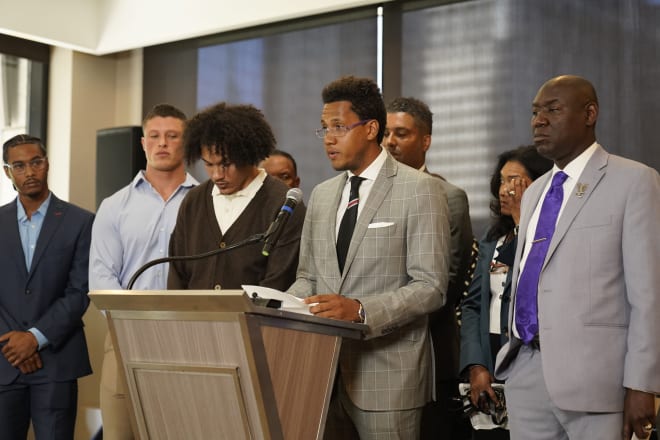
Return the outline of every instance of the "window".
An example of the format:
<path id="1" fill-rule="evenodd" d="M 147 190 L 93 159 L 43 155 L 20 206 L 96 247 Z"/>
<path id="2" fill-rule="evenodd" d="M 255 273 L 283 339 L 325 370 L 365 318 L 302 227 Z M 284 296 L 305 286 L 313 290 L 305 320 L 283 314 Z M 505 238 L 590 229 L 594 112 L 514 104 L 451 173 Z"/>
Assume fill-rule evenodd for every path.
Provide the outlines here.
<path id="1" fill-rule="evenodd" d="M 23 133 L 29 133 L 45 140 L 46 95 L 47 67 L 49 52 L 48 46 L 0 35 L 0 144 L 4 142 L 15 135 Z M 0 206 L 15 198 L 16 193 L 9 179 L 2 173 L 0 180 Z"/>
<path id="2" fill-rule="evenodd" d="M 612 0 L 532 2 L 525 0 L 478 0 L 404 11 L 402 21 L 402 95 L 416 97 L 428 103 L 434 114 L 433 141 L 427 157 L 428 167 L 468 192 L 472 222 L 478 235 L 487 224 L 489 217 L 489 181 L 499 153 L 531 142 L 530 116 L 531 102 L 538 88 L 549 78 L 566 73 L 581 75 L 593 82 L 599 96 L 600 110 L 597 131 L 598 141 L 610 152 L 641 161 L 656 168 L 660 166 L 660 153 L 653 127 L 660 124 L 660 90 L 657 86 L 660 58 L 657 30 L 660 26 L 660 3 L 656 1 L 623 2 Z"/>
<path id="3" fill-rule="evenodd" d="M 550 77 L 565 73 L 581 75 L 593 82 L 599 95 L 601 109 L 597 130 L 598 140 L 611 152 L 660 168 L 660 154 L 654 128 L 660 124 L 660 89 L 656 85 L 660 66 L 660 45 L 657 41 L 660 24 L 660 0 L 620 1 L 616 0 L 552 1 L 506 0 L 422 0 L 385 3 L 382 8 L 385 25 L 380 43 L 375 6 L 145 49 L 145 108 L 166 101 L 182 107 L 189 115 L 220 100 L 253 104 L 262 109 L 275 132 L 279 147 L 295 155 L 305 195 L 319 182 L 334 174 L 314 133 L 320 115 L 322 86 L 346 73 L 376 78 L 382 70 L 387 101 L 396 96 L 413 96 L 427 102 L 434 113 L 433 141 L 426 160 L 429 168 L 467 191 L 476 235 L 481 235 L 489 221 L 489 180 L 499 153 L 531 142 L 530 117 L 531 102 L 539 86 Z M 378 45 L 386 62 L 385 70 L 378 66 Z"/>
<path id="4" fill-rule="evenodd" d="M 252 104 L 262 110 L 273 129 L 277 142 L 277 147 L 292 154 L 297 162 L 303 191 L 307 196 L 316 184 L 336 174 L 329 164 L 324 152 L 322 141 L 317 138 L 314 130 L 318 128 L 322 106 L 321 92 L 324 85 L 341 76 L 350 74 L 375 78 L 377 71 L 377 20 L 376 7 L 366 11 L 339 19 L 335 17 L 320 23 L 290 24 L 263 32 L 259 35 L 231 35 L 201 40 L 194 44 L 157 48 L 145 51 L 145 88 L 150 87 L 148 73 L 162 59 L 173 56 L 171 50 L 177 50 L 177 57 L 185 56 L 188 61 L 185 71 L 172 76 L 171 85 L 179 90 L 170 92 L 167 84 L 164 89 L 162 76 L 172 75 L 164 70 L 153 71 L 161 85 L 160 92 L 145 90 L 145 109 L 164 100 L 181 107 L 189 116 L 206 107 L 221 101 Z M 202 181 L 208 177 L 200 165 L 192 171 Z M 181 92 L 182 87 L 196 99 L 194 103 L 188 102 Z M 153 58 L 152 67 L 146 65 Z"/>

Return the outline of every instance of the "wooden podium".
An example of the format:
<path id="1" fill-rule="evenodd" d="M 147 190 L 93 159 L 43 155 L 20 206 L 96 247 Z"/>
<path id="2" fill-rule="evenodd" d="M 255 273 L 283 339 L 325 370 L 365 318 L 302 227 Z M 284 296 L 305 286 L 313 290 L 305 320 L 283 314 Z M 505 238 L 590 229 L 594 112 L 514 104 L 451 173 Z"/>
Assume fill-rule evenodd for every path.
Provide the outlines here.
<path id="1" fill-rule="evenodd" d="M 118 359 L 124 371 L 132 410 L 133 429 L 140 439 L 263 439 L 302 440 L 322 438 L 342 337 L 360 338 L 367 326 L 256 306 L 242 290 L 210 291 L 92 291 L 89 296 L 99 310 L 106 310 L 109 329 Z"/>

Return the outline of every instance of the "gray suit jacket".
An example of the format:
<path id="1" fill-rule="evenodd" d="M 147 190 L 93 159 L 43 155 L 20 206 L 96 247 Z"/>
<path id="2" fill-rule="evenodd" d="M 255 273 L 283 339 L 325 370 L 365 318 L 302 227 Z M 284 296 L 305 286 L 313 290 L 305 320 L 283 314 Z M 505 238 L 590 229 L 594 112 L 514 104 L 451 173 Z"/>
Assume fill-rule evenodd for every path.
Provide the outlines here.
<path id="1" fill-rule="evenodd" d="M 449 234 L 447 201 L 438 179 L 398 163 L 389 154 L 367 198 L 363 204 L 348 252 L 343 275 L 339 271 L 335 246 L 336 214 L 347 174 L 343 173 L 318 185 L 311 194 L 302 233 L 300 259 L 296 281 L 288 291 L 300 297 L 314 294 L 337 293 L 360 300 L 364 307 L 369 330 L 365 340 L 345 340 L 342 345 L 340 360 L 341 375 L 349 396 L 358 407 L 368 410 L 394 410 L 421 407 L 431 397 L 430 367 L 431 363 L 427 313 L 444 305 L 449 272 Z"/>
<path id="2" fill-rule="evenodd" d="M 550 397 L 557 406 L 565 410 L 603 412 L 623 411 L 624 387 L 650 392 L 660 393 L 660 216 L 660 178 L 657 171 L 639 163 L 609 154 L 599 146 L 577 181 L 586 189 L 581 197 L 575 192 L 564 197 L 570 197 L 560 217 L 540 276 L 538 300 L 539 332 L 545 381 Z M 521 213 L 520 232 L 512 279 L 518 280 L 520 259 L 528 223 L 551 173 L 547 173 L 532 184 L 524 194 Z M 506 379 L 507 371 L 521 344 L 517 338 L 513 338 L 498 354 L 495 374 Z M 509 318 L 512 323 L 515 294 L 515 285 Z"/>
<path id="3" fill-rule="evenodd" d="M 432 313 L 429 317 L 429 324 L 434 350 L 435 372 L 439 393 L 442 381 L 456 380 L 458 376 L 460 337 L 456 309 L 471 279 L 472 251 L 473 235 L 469 212 L 469 207 L 467 195 L 464 190 L 448 182 L 441 176 L 431 173 L 431 175 L 438 177 L 442 187 L 447 197 L 449 212 L 450 238 L 450 270 L 446 304 L 440 309 Z"/>

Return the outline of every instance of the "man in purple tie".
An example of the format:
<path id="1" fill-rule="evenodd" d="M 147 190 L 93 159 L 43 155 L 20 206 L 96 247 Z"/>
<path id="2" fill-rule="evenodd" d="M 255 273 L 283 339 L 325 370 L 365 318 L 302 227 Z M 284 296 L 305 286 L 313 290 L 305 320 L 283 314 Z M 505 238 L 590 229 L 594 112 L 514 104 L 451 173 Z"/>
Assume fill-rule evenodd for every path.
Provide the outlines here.
<path id="1" fill-rule="evenodd" d="M 655 417 L 654 394 L 660 393 L 660 286 L 660 178 L 657 171 L 640 163 L 609 154 L 596 142 L 595 129 L 599 108 L 594 86 L 584 78 L 567 75 L 550 79 L 539 90 L 533 102 L 531 122 L 535 144 L 539 153 L 554 161 L 553 169 L 530 186 L 523 196 L 518 243 L 513 272 L 513 299 L 510 313 L 512 337 L 499 353 L 495 372 L 498 378 L 506 380 L 506 395 L 512 439 L 630 439 L 633 433 L 645 439 L 652 430 Z"/>

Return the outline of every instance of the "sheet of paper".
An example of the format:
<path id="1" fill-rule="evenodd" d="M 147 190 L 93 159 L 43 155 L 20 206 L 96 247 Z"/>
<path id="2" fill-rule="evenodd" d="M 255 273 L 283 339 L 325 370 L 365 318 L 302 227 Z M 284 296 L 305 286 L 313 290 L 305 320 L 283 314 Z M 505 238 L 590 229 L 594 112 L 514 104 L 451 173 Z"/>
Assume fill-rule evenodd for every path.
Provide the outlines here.
<path id="1" fill-rule="evenodd" d="M 303 314 L 312 315 L 312 314 L 309 310 L 309 305 L 304 303 L 303 300 L 290 294 L 274 289 L 266 287 L 254 285 L 243 285 L 241 286 L 250 298 L 254 292 L 261 298 L 278 300 L 282 301 L 281 310 L 289 311 Z"/>

